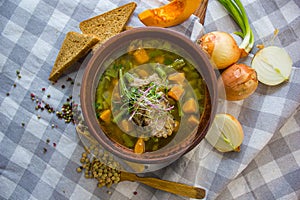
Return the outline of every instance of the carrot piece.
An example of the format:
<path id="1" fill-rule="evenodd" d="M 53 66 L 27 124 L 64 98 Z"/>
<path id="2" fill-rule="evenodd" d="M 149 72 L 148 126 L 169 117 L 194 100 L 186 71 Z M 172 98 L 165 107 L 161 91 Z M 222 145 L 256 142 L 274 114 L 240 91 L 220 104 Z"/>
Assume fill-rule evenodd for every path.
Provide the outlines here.
<path id="1" fill-rule="evenodd" d="M 188 123 L 192 126 L 200 124 L 199 123 L 199 119 L 196 118 L 196 116 L 192 115 L 188 118 Z"/>
<path id="2" fill-rule="evenodd" d="M 169 75 L 168 79 L 171 81 L 175 81 L 177 83 L 182 85 L 185 79 L 185 77 L 184 73 L 176 73 Z"/>
<path id="3" fill-rule="evenodd" d="M 177 85 L 175 85 L 169 90 L 168 95 L 168 96 L 172 98 L 177 101 L 179 100 L 182 95 L 184 91 L 184 90 L 181 86 Z"/>
<path id="4" fill-rule="evenodd" d="M 104 121 L 105 122 L 109 122 L 110 120 L 111 115 L 111 111 L 108 109 L 106 110 L 104 110 L 100 115 L 100 119 Z"/>
<path id="5" fill-rule="evenodd" d="M 197 105 L 194 99 L 192 98 L 191 98 L 185 102 L 182 107 L 183 112 L 188 113 L 196 113 L 197 111 Z"/>
<path id="6" fill-rule="evenodd" d="M 165 59 L 164 56 L 157 56 L 156 58 L 155 56 L 155 61 L 158 63 L 163 64 Z"/>
<path id="7" fill-rule="evenodd" d="M 141 49 L 137 49 L 133 54 L 134 57 L 136 61 L 140 64 L 147 63 L 145 62 L 149 61 L 150 58 L 147 53 L 145 49 L 139 48 Z"/>
<path id="8" fill-rule="evenodd" d="M 145 143 L 143 139 L 144 138 L 139 138 L 136 143 L 134 149 L 134 153 L 141 154 L 145 152 Z"/>

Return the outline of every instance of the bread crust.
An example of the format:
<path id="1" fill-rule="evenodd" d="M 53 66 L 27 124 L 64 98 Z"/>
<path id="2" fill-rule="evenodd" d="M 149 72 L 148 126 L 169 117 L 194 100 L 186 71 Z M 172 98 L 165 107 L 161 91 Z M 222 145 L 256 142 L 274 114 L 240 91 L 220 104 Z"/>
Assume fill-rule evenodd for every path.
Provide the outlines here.
<path id="1" fill-rule="evenodd" d="M 91 49 L 99 40 L 98 38 L 92 35 L 87 34 L 83 34 L 70 31 L 72 32 L 68 32 L 63 42 L 51 72 L 49 78 L 47 78 L 51 81 L 57 81 L 57 80 L 65 70 L 66 70 L 71 66 L 78 60 L 87 54 Z"/>

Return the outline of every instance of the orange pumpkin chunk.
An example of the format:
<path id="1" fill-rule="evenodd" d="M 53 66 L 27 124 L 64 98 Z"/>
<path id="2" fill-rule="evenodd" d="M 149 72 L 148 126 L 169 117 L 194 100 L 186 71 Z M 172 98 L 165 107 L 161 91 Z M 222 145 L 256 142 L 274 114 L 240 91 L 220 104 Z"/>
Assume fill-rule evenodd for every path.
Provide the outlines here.
<path id="1" fill-rule="evenodd" d="M 184 92 L 184 90 L 181 86 L 177 85 L 174 86 L 169 90 L 168 95 L 170 97 L 177 101 L 178 101 Z"/>
<path id="2" fill-rule="evenodd" d="M 197 126 L 199 123 L 199 119 L 196 118 L 196 116 L 192 115 L 188 118 L 188 122 L 190 126 Z"/>
<path id="3" fill-rule="evenodd" d="M 196 113 L 197 111 L 197 105 L 194 99 L 192 98 L 191 98 L 185 102 L 182 107 L 183 112 L 188 113 Z"/>
<path id="4" fill-rule="evenodd" d="M 185 77 L 184 73 L 176 73 L 169 75 L 168 79 L 171 81 L 175 81 L 177 83 L 182 85 L 185 79 Z"/>
<path id="5" fill-rule="evenodd" d="M 199 6 L 202 1 L 203 0 L 174 0 L 169 3 L 160 7 L 157 8 L 144 10 L 143 12 L 139 13 L 138 17 L 143 24 L 147 26 L 151 26 L 168 27 L 177 25 L 183 22 L 189 18 L 196 10 Z"/>
<path id="6" fill-rule="evenodd" d="M 145 49 L 137 49 L 133 54 L 135 60 L 140 64 L 142 64 L 148 62 L 150 58 Z"/>
<path id="7" fill-rule="evenodd" d="M 134 149 L 134 153 L 141 154 L 145 152 L 145 143 L 143 139 L 144 138 L 139 138 L 136 143 Z"/>
<path id="8" fill-rule="evenodd" d="M 100 119 L 104 121 L 105 122 L 109 122 L 110 120 L 111 115 L 111 111 L 108 109 L 106 110 L 104 110 L 100 115 Z"/>

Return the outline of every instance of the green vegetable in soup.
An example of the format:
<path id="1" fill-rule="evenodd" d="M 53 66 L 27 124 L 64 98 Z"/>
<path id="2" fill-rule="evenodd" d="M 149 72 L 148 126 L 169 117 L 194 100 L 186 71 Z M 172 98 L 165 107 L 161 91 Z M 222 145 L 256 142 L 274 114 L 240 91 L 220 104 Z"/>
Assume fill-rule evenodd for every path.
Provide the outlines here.
<path id="1" fill-rule="evenodd" d="M 122 137 L 123 140 L 126 147 L 130 148 L 134 147 L 134 143 L 135 144 L 132 139 L 131 137 L 130 139 L 130 136 L 124 133 L 123 133 L 121 137 Z"/>
<path id="2" fill-rule="evenodd" d="M 156 66 L 155 70 L 158 74 L 160 77 L 161 78 L 164 80 L 165 80 L 167 76 L 164 70 L 158 65 L 159 66 Z"/>
<path id="3" fill-rule="evenodd" d="M 186 63 L 185 62 L 183 59 L 176 59 L 176 60 L 171 62 L 169 66 L 170 67 L 175 68 L 173 69 L 178 70 L 182 69 L 183 65 L 184 67 Z"/>
<path id="4" fill-rule="evenodd" d="M 149 52 L 149 56 L 152 58 L 158 57 L 159 56 L 163 54 L 163 53 L 160 49 L 156 49 L 154 50 Z"/>

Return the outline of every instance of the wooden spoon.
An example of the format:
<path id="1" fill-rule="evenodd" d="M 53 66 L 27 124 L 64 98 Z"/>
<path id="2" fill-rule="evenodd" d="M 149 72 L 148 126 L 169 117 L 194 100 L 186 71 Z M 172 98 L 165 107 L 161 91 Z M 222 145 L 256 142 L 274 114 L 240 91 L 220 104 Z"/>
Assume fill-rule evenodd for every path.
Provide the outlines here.
<path id="1" fill-rule="evenodd" d="M 207 8 L 208 4 L 208 0 L 203 0 L 197 9 L 194 13 L 194 15 L 198 16 L 201 24 L 204 25 L 204 24 L 206 13 Z"/>
<path id="2" fill-rule="evenodd" d="M 173 182 L 156 178 L 148 177 L 140 177 L 135 174 L 122 171 L 121 170 L 121 174 L 120 181 L 132 181 L 139 182 L 154 188 L 157 189 L 171 193 L 182 196 L 189 197 L 189 198 L 202 199 L 205 197 L 206 193 L 205 189 L 191 186 L 185 184 Z"/>
<path id="3" fill-rule="evenodd" d="M 175 194 L 187 197 L 198 199 L 202 199 L 205 197 L 206 193 L 205 189 L 195 187 L 179 183 L 163 180 L 157 178 L 145 177 L 140 177 L 133 173 L 126 172 L 124 171 L 120 171 L 120 181 L 126 181 L 139 182 L 154 188 L 157 189 Z M 81 127 L 79 124 L 76 128 L 77 132 L 82 136 L 86 138 L 92 144 L 96 144 L 96 140 L 92 138 L 88 131 L 82 131 Z M 98 159 L 96 162 L 100 162 Z M 91 152 L 87 152 L 88 154 Z M 108 166 L 105 167 L 109 168 Z"/>

